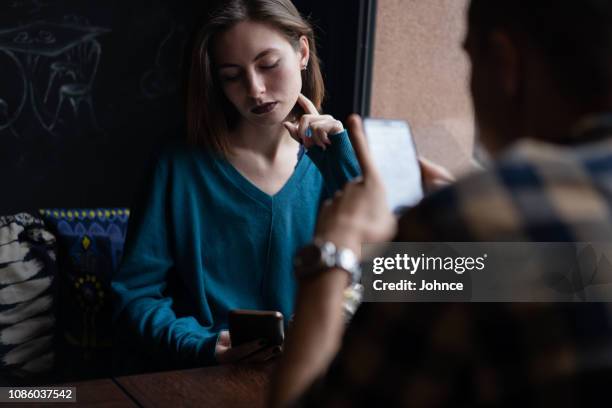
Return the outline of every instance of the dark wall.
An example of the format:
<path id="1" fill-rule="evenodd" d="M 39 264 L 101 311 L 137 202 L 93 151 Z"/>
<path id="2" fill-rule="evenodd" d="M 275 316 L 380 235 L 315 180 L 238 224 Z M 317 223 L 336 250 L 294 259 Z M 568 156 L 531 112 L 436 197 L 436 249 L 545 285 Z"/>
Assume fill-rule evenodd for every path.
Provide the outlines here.
<path id="1" fill-rule="evenodd" d="M 317 34 L 318 46 L 327 88 L 327 96 L 324 106 L 325 111 L 344 121 L 349 114 L 355 112 L 362 114 L 369 114 L 369 100 L 370 70 L 372 59 L 370 44 L 373 40 L 376 0 L 338 0 L 330 1 L 294 0 L 294 4 L 299 8 L 303 15 L 308 16 L 314 26 Z"/>
<path id="2" fill-rule="evenodd" d="M 153 152 L 168 140 L 183 138 L 183 106 L 181 91 L 183 51 L 206 6 L 207 1 L 155 1 L 9 0 L 0 3 L 0 214 L 46 207 L 82 207 L 129 206 L 146 170 Z M 371 2 L 350 0 L 316 1 L 294 2 L 316 25 L 329 96 L 324 109 L 342 120 L 355 109 L 359 18 L 361 4 Z"/>

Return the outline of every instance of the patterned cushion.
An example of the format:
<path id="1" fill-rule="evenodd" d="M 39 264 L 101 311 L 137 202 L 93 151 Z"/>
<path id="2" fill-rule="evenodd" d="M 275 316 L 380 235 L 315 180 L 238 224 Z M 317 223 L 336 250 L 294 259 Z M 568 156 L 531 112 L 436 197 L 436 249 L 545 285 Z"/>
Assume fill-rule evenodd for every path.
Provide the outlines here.
<path id="1" fill-rule="evenodd" d="M 109 375 L 111 366 L 112 324 L 112 308 L 110 296 L 110 281 L 120 261 L 129 217 L 129 209 L 45 209 L 40 212 L 46 223 L 58 238 L 58 257 L 60 288 L 60 322 L 61 340 L 58 366 L 62 367 L 63 374 L 70 378 L 79 378 Z"/>
<path id="2" fill-rule="evenodd" d="M 3 376 L 31 377 L 35 374 L 44 374 L 52 369 L 55 356 L 53 350 L 55 322 L 54 310 L 56 265 L 55 260 L 55 237 L 45 229 L 42 220 L 24 212 L 13 216 L 0 216 L 0 369 Z"/>

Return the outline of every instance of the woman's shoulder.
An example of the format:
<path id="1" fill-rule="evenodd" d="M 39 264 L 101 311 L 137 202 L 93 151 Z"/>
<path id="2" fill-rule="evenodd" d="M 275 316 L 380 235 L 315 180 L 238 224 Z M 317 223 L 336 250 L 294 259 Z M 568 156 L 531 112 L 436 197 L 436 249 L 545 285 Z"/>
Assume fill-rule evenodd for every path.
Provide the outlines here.
<path id="1" fill-rule="evenodd" d="M 156 161 L 158 165 L 173 167 L 192 164 L 195 163 L 204 164 L 211 163 L 216 160 L 214 154 L 201 147 L 188 144 L 185 142 L 173 142 L 165 145 L 158 150 Z"/>
<path id="2" fill-rule="evenodd" d="M 216 166 L 213 154 L 208 152 L 200 147 L 190 145 L 186 143 L 172 142 L 158 148 L 151 156 L 151 175 L 153 183 L 172 184 L 177 184 L 190 183 L 196 175 L 209 177 L 212 174 L 216 174 L 214 170 Z"/>

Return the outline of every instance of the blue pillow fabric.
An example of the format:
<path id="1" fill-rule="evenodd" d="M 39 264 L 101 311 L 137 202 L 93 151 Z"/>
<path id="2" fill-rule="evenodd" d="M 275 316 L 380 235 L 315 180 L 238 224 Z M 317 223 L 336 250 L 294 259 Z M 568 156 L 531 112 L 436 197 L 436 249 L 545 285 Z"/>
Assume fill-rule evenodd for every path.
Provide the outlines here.
<path id="1" fill-rule="evenodd" d="M 16 215 L 0 216 L 0 373 L 3 378 L 3 382 L 15 377 L 30 378 L 47 373 L 52 369 L 55 357 L 54 347 L 55 329 L 55 286 L 56 268 L 55 237 L 45 229 L 42 220 L 26 213 L 21 213 Z"/>
<path id="2" fill-rule="evenodd" d="M 110 290 L 111 279 L 120 262 L 129 218 L 129 209 L 45 209 L 39 210 L 45 222 L 58 238 L 58 257 L 60 288 L 60 305 L 59 322 L 61 338 L 59 359 L 63 374 L 69 378 L 80 378 L 110 375 L 112 355 L 111 350 L 113 334 L 112 327 L 112 308 Z"/>

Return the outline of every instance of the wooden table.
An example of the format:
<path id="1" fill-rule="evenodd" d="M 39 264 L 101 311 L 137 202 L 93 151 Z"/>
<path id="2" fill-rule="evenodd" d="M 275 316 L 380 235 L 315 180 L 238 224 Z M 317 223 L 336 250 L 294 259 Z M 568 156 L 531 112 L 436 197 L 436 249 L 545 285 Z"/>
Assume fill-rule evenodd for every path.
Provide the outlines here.
<path id="1" fill-rule="evenodd" d="M 262 365 L 228 365 L 182 370 L 151 373 L 105 379 L 63 384 L 61 386 L 77 387 L 77 403 L 53 404 L 53 407 L 60 406 L 75 407 L 79 406 L 90 407 L 139 407 L 150 408 L 161 407 L 166 408 L 189 407 L 240 407 L 257 408 L 264 407 L 270 375 L 273 369 L 273 363 Z M 33 406 L 48 407 L 49 404 L 25 404 L 19 406 Z"/>
<path id="2" fill-rule="evenodd" d="M 101 379 L 52 386 L 65 386 L 76 387 L 77 403 L 67 403 L 21 403 L 15 405 L 21 407 L 42 407 L 46 408 L 53 407 L 79 407 L 77 406 L 89 407 L 130 408 L 139 406 L 134 400 L 121 389 L 113 379 Z"/>
<path id="3" fill-rule="evenodd" d="M 180 406 L 189 407 L 242 407 L 257 408 L 265 406 L 265 398 L 272 366 L 225 365 L 221 366 L 147 374 L 116 378 L 117 383 L 143 407 L 176 407 Z"/>

